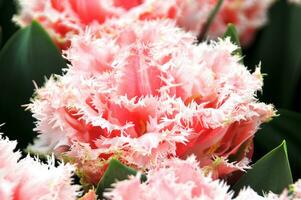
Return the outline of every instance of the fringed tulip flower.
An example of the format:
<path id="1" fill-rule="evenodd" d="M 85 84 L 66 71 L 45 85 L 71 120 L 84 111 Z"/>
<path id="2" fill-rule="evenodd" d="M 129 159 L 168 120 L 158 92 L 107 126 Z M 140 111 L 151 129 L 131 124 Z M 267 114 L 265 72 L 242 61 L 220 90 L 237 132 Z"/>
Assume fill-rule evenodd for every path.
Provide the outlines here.
<path id="1" fill-rule="evenodd" d="M 172 0 L 168 1 L 162 0 L 150 0 L 130 11 L 131 18 L 132 17 L 146 20 L 162 18 L 167 18 L 174 19 L 178 25 L 188 31 L 192 31 L 195 35 L 199 35 L 203 31 L 211 13 L 218 2 L 218 0 Z M 224 0 L 221 7 L 216 16 L 208 32 L 209 38 L 216 38 L 223 35 L 226 30 L 229 23 L 231 23 L 235 25 L 238 31 L 242 44 L 246 45 L 250 43 L 254 36 L 256 30 L 266 24 L 267 20 L 267 11 L 275 0 Z"/>
<path id="2" fill-rule="evenodd" d="M 110 18 L 116 18 L 127 12 L 133 7 L 140 5 L 144 0 L 129 0 L 125 1 L 119 0 L 87 0 L 89 1 L 81 0 L 18 0 L 20 10 L 18 15 L 14 17 L 14 21 L 21 26 L 25 26 L 29 24 L 34 20 L 35 20 L 42 24 L 45 29 L 49 32 L 51 36 L 61 48 L 67 48 L 69 45 L 69 40 L 73 35 L 78 34 L 84 30 L 86 26 L 93 24 L 101 24 Z"/>
<path id="3" fill-rule="evenodd" d="M 229 186 L 219 180 L 214 180 L 201 169 L 200 169 L 195 157 L 191 156 L 185 160 L 181 160 L 174 158 L 163 162 L 161 166 L 150 170 L 146 173 L 146 182 L 141 182 L 140 173 L 136 176 L 132 176 L 125 180 L 113 183 L 113 189 L 109 189 L 103 194 L 107 199 L 114 200 L 126 200 L 130 199 L 149 200 L 155 200 L 159 199 L 170 200 L 190 200 L 194 199 L 211 200 L 291 200 L 301 200 L 301 183 L 299 179 L 295 184 L 291 185 L 289 191 L 286 189 L 279 195 L 273 193 L 268 191 L 264 196 L 261 196 L 251 188 L 249 187 L 244 188 L 238 192 L 237 196 L 234 196 L 234 191 L 231 191 Z"/>
<path id="4" fill-rule="evenodd" d="M 40 161 L 32 158 L 28 156 L 24 159 L 20 159 L 21 155 L 20 152 L 13 152 L 16 146 L 16 142 L 13 142 L 0 136 L 0 200 L 35 200 L 39 199 L 48 200 L 75 200 L 78 194 L 79 188 L 77 185 L 72 185 L 72 173 L 74 169 L 70 164 L 60 164 L 57 168 L 54 164 L 54 158 L 48 159 L 48 164 L 44 164 Z"/>
<path id="5" fill-rule="evenodd" d="M 179 26 L 197 35 L 202 32 L 210 14 L 219 0 L 129 0 L 125 1 L 117 0 L 91 0 L 87 1 L 81 0 L 19 0 L 20 8 L 19 14 L 13 18 L 18 24 L 22 26 L 30 24 L 32 20 L 36 20 L 42 24 L 58 44 L 63 48 L 69 47 L 70 38 L 74 35 L 79 34 L 85 30 L 86 26 L 90 26 L 103 23 L 109 19 L 114 18 L 131 18 L 139 20 L 147 20 L 170 19 L 175 20 Z M 215 38 L 224 34 L 228 23 L 233 23 L 237 28 L 243 44 L 248 44 L 252 39 L 256 30 L 265 24 L 267 20 L 267 10 L 275 0 L 255 0 L 251 1 L 239 0 L 225 0 L 212 25 L 208 33 L 210 38 Z"/>
<path id="6" fill-rule="evenodd" d="M 113 200 L 125 200 L 129 199 L 150 200 L 164 199 L 165 200 L 190 200 L 194 199 L 211 200 L 229 200 L 233 199 L 238 200 L 265 200 L 266 198 L 260 196 L 250 188 L 242 190 L 236 198 L 233 198 L 233 192 L 229 190 L 229 186 L 218 180 L 212 180 L 209 176 L 205 176 L 203 171 L 199 167 L 194 157 L 190 157 L 186 160 L 173 159 L 167 162 L 164 167 L 153 169 L 148 172 L 147 177 L 147 181 L 141 184 L 139 175 L 135 177 L 130 177 L 130 179 L 114 183 L 114 188 L 106 192 L 105 193 L 105 198 Z"/>
<path id="7" fill-rule="evenodd" d="M 84 196 L 79 199 L 80 200 L 97 200 L 97 196 L 94 190 L 89 190 Z"/>
<path id="8" fill-rule="evenodd" d="M 245 188 L 243 188 L 239 193 L 236 198 L 233 199 L 236 200 L 251 200 L 249 199 L 256 200 L 268 200 L 268 198 L 258 195 L 259 194 L 254 191 L 254 190 L 249 187 Z"/>
<path id="9" fill-rule="evenodd" d="M 257 102 L 255 96 L 262 86 L 262 77 L 258 68 L 252 74 L 239 62 L 240 58 L 233 54 L 237 47 L 229 39 L 196 45 L 194 36 L 181 30 L 168 21 L 133 22 L 124 20 L 113 20 L 103 25 L 98 32 L 89 32 L 73 38 L 71 48 L 64 53 L 71 64 L 62 76 L 54 76 L 47 81 L 44 87 L 37 89 L 31 104 L 28 106 L 37 120 L 35 130 L 40 133 L 38 140 L 29 148 L 34 151 L 60 153 L 65 152 L 76 160 L 86 159 L 103 161 L 113 156 L 125 163 L 140 169 L 151 168 L 167 158 L 174 156 L 184 158 L 192 154 L 196 155 L 202 166 L 216 177 L 228 175 L 237 170 L 243 170 L 247 165 L 252 153 L 252 139 L 260 124 L 270 119 L 274 114 L 273 106 Z M 89 147 L 82 151 L 78 146 L 87 143 Z"/>
<path id="10" fill-rule="evenodd" d="M 248 45 L 253 39 L 257 29 L 261 28 L 267 22 L 267 18 L 268 10 L 275 1 L 275 0 L 225 0 L 210 29 L 208 35 L 212 38 L 220 36 L 226 31 L 227 24 L 231 23 L 235 25 L 237 29 L 242 45 Z M 214 1 L 217 2 L 217 0 Z"/>

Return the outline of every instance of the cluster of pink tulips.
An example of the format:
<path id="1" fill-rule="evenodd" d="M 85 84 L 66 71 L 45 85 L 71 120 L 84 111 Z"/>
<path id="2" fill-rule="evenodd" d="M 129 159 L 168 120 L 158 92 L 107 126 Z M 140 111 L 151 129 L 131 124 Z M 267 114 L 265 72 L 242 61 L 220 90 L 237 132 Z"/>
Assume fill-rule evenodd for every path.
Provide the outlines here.
<path id="1" fill-rule="evenodd" d="M 85 0 L 19 0 L 19 13 L 12 18 L 19 26 L 26 26 L 35 21 L 41 24 L 55 43 L 68 63 L 68 68 L 62 69 L 62 73 L 53 75 L 45 81 L 45 85 L 37 87 L 27 108 L 35 119 L 35 130 L 38 134 L 36 140 L 26 148 L 31 153 L 49 156 L 45 161 L 28 156 L 22 159 L 21 152 L 15 151 L 16 141 L 10 141 L 3 135 L 0 139 L 0 200 L 67 200 L 71 199 L 90 200 L 102 199 L 123 200 L 154 200 L 158 199 L 171 200 L 231 200 L 263 199 L 272 200 L 301 200 L 301 181 L 297 182 L 279 194 L 269 190 L 261 195 L 248 186 L 236 192 L 230 186 L 251 167 L 254 137 L 261 124 L 267 122 L 277 115 L 273 105 L 260 102 L 256 94 L 262 90 L 263 78 L 259 65 L 251 73 L 242 62 L 242 55 L 236 52 L 241 48 L 228 37 L 222 37 L 230 22 L 235 25 L 241 43 L 244 47 L 250 44 L 257 30 L 267 22 L 267 11 L 275 0 Z M 114 162 L 132 172 L 122 179 L 116 178 L 110 186 L 100 190 Z M 118 168 L 113 173 L 119 175 Z"/>

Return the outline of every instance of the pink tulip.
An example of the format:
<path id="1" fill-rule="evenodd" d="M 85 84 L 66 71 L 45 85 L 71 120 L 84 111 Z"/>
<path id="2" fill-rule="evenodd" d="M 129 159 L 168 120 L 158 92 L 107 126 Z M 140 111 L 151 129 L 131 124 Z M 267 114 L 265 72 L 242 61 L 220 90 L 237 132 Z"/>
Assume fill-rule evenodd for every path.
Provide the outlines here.
<path id="1" fill-rule="evenodd" d="M 157 199 L 172 200 L 176 199 L 181 200 L 201 199 L 208 200 L 230 200 L 232 196 L 233 192 L 228 192 L 229 186 L 217 180 L 213 181 L 210 177 L 206 177 L 203 172 L 199 167 L 194 157 L 191 157 L 183 161 L 182 160 L 174 159 L 166 163 L 164 167 L 153 169 L 148 172 L 147 177 L 147 181 L 141 184 L 139 175 L 126 180 L 115 183 L 114 188 L 110 191 L 105 193 L 105 195 L 108 199 L 115 200 L 137 199 L 142 200 L 153 200 Z"/>
<path id="2" fill-rule="evenodd" d="M 65 53 L 71 64 L 63 76 L 54 76 L 47 81 L 44 87 L 37 89 L 35 97 L 29 107 L 37 121 L 36 131 L 40 133 L 38 140 L 30 148 L 36 151 L 62 153 L 71 150 L 71 157 L 86 158 L 80 155 L 92 154 L 94 159 L 106 160 L 112 156 L 117 156 L 125 163 L 141 169 L 151 168 L 162 161 L 173 156 L 184 158 L 192 154 L 196 155 L 202 167 L 206 167 L 217 177 L 228 175 L 237 169 L 244 170 L 252 153 L 252 140 L 260 124 L 270 119 L 274 114 L 273 106 L 258 102 L 254 95 L 262 88 L 262 77 L 258 67 L 252 75 L 232 52 L 238 47 L 231 43 L 229 39 L 196 45 L 194 36 L 183 31 L 167 21 L 134 22 L 125 20 L 114 20 L 105 24 L 96 32 L 89 31 L 72 39 L 72 46 Z M 77 147 L 79 143 L 88 143 L 87 153 L 71 149 Z"/>
<path id="3" fill-rule="evenodd" d="M 89 190 L 83 197 L 78 200 L 97 200 L 97 196 L 94 190 Z"/>
<path id="4" fill-rule="evenodd" d="M 220 180 L 214 180 L 201 169 L 200 169 L 195 157 L 190 157 L 185 160 L 180 160 L 174 158 L 164 162 L 162 166 L 152 169 L 146 173 L 147 178 L 145 182 L 141 183 L 140 175 L 130 177 L 128 179 L 114 183 L 112 189 L 104 193 L 104 195 L 107 199 L 114 200 L 126 200 L 130 199 L 149 200 L 163 199 L 166 200 L 190 200 L 194 199 L 211 200 L 292 200 L 300 200 L 300 180 L 290 186 L 290 192 L 286 189 L 279 195 L 266 191 L 265 195 L 261 196 L 250 187 L 246 187 L 239 191 L 239 193 L 234 198 L 234 191 L 230 190 L 230 187 Z"/>
<path id="5" fill-rule="evenodd" d="M 88 1 L 82 0 L 18 0 L 21 8 L 19 14 L 13 18 L 19 25 L 24 26 L 30 24 L 32 20 L 36 20 L 42 24 L 61 48 L 66 49 L 70 44 L 70 40 L 74 35 L 79 34 L 85 30 L 86 26 L 99 25 L 112 18 L 130 18 L 134 20 L 147 20 L 170 19 L 176 21 L 177 25 L 197 35 L 202 31 L 212 10 L 217 3 L 217 0 L 129 0 L 125 1 L 119 0 L 90 0 Z M 209 31 L 209 38 L 215 38 L 223 35 L 226 30 L 228 23 L 232 23 L 237 27 L 239 35 L 243 44 L 247 44 L 251 42 L 257 29 L 263 26 L 267 20 L 267 10 L 275 0 L 255 0 L 251 1 L 235 0 L 225 0 L 220 10 Z"/>
<path id="6" fill-rule="evenodd" d="M 178 25 L 188 31 L 192 31 L 196 35 L 202 32 L 211 12 L 217 4 L 218 0 L 175 0 L 167 1 L 150 0 L 139 6 L 128 13 L 132 17 L 144 20 L 163 18 L 167 18 L 174 19 Z M 224 0 L 224 1 L 220 9 L 209 30 L 208 34 L 209 38 L 216 38 L 222 36 L 226 30 L 229 23 L 231 23 L 235 25 L 238 31 L 242 44 L 246 45 L 251 42 L 257 29 L 266 24 L 267 20 L 267 11 L 275 0 L 255 0 L 251 1 L 237 0 Z"/>
<path id="7" fill-rule="evenodd" d="M 220 11 L 217 16 L 212 25 L 208 34 L 212 38 L 220 36 L 225 32 L 228 23 L 233 23 L 236 27 L 242 44 L 247 45 L 251 43 L 255 36 L 256 31 L 267 23 L 268 10 L 275 1 L 276 0 L 255 0 L 251 1 L 239 0 L 225 0 Z"/>
<path id="8" fill-rule="evenodd" d="M 29 24 L 34 20 L 35 20 L 42 24 L 57 44 L 64 49 L 70 45 L 69 40 L 74 34 L 78 34 L 84 30 L 87 25 L 95 24 L 99 23 L 100 24 L 111 18 L 119 17 L 130 9 L 143 3 L 143 0 L 128 0 L 126 1 L 116 0 L 44 0 L 18 0 L 20 6 L 20 10 L 18 15 L 13 18 L 20 26 L 25 26 Z"/>
<path id="9" fill-rule="evenodd" d="M 0 200 L 35 200 L 39 199 L 52 200 L 75 200 L 78 194 L 79 188 L 77 185 L 72 185 L 72 173 L 74 169 L 70 164 L 61 164 L 56 167 L 54 162 L 55 162 L 53 157 L 48 160 L 48 164 L 44 164 L 37 159 L 34 159 L 28 156 L 24 159 L 20 159 L 21 155 L 19 151 L 14 152 L 17 143 L 5 139 L 0 136 L 0 187 Z"/>

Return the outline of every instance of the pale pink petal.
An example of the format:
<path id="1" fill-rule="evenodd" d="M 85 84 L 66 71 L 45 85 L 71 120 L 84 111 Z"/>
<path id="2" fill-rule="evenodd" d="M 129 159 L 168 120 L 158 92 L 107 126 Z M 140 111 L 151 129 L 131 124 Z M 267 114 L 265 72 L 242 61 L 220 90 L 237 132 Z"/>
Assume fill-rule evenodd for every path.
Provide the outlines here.
<path id="1" fill-rule="evenodd" d="M 34 159 L 29 156 L 20 160 L 20 152 L 13 152 L 17 142 L 12 142 L 7 139 L 0 138 L 0 155 L 1 159 L 0 174 L 0 196 L 1 200 L 13 200 L 11 199 L 26 200 L 46 199 L 59 200 L 63 199 L 70 200 L 75 199 L 79 193 L 79 185 L 72 185 L 73 183 L 71 176 L 73 175 L 74 167 L 69 164 L 60 164 L 59 166 L 55 166 L 55 162 L 54 157 L 48 159 L 48 163 L 46 165 L 37 159 Z"/>
<path id="2" fill-rule="evenodd" d="M 197 35 L 203 30 L 206 23 L 211 12 L 218 1 L 216 0 L 129 0 L 125 1 L 117 0 L 91 0 L 87 1 L 81 0 L 18 0 L 20 7 L 20 12 L 13 18 L 19 25 L 24 26 L 30 24 L 33 19 L 42 24 L 61 48 L 66 49 L 70 44 L 70 40 L 76 35 L 83 32 L 87 26 L 97 26 L 113 18 L 124 18 L 145 21 L 163 19 L 170 19 L 175 21 L 177 25 L 188 31 L 190 31 Z M 267 21 L 267 13 L 274 0 L 255 0 L 251 1 L 233 0 L 225 0 L 212 25 L 209 31 L 209 38 L 215 38 L 223 35 L 227 27 L 228 22 L 234 24 L 237 28 L 241 40 L 243 44 L 247 44 L 251 42 L 257 29 L 263 26 Z"/>
<path id="3" fill-rule="evenodd" d="M 97 196 L 94 190 L 89 190 L 84 196 L 79 199 L 80 200 L 97 200 Z"/>
<path id="4" fill-rule="evenodd" d="M 249 187 L 248 187 L 246 188 L 245 188 L 241 190 L 236 198 L 233 199 L 238 200 L 248 200 L 252 199 L 257 200 L 266 200 L 269 198 L 266 198 L 257 194 L 256 192 Z"/>
<path id="5" fill-rule="evenodd" d="M 168 200 L 177 199 L 181 200 L 200 199 L 206 199 L 211 200 L 215 199 L 224 200 L 230 200 L 233 194 L 228 192 L 229 187 L 223 183 L 218 181 L 214 181 L 209 177 L 205 177 L 198 165 L 194 157 L 191 157 L 186 160 L 180 160 L 176 159 L 170 160 L 162 166 L 149 171 L 147 175 L 147 181 L 143 183 L 140 182 L 139 175 L 123 181 L 115 183 L 114 189 L 104 194 L 110 199 L 136 199 L 147 200 L 164 199 Z"/>

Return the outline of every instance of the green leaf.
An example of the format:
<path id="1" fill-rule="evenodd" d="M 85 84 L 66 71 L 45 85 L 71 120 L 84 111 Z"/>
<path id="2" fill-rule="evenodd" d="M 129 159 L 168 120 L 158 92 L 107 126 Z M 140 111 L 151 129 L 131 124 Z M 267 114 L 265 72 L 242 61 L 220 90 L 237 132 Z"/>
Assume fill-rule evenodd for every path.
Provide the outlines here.
<path id="1" fill-rule="evenodd" d="M 227 25 L 227 29 L 223 36 L 223 38 L 230 37 L 231 42 L 232 42 L 237 45 L 240 46 L 240 43 L 237 31 L 234 25 L 230 23 L 230 24 Z"/>
<path id="2" fill-rule="evenodd" d="M 263 66 L 262 69 L 263 73 L 268 75 L 265 79 L 263 98 L 264 101 L 271 102 L 278 107 L 289 109 L 293 109 L 293 104 L 301 74 L 301 27 L 300 23 L 301 15 L 301 6 L 297 6 L 292 4 L 288 4 L 286 0 L 280 0 L 275 3 L 270 12 L 268 23 L 262 31 L 254 45 L 246 54 L 245 62 L 247 66 L 256 66 L 260 60 Z"/>
<path id="3" fill-rule="evenodd" d="M 294 99 L 297 92 L 301 92 L 297 90 L 297 89 L 301 76 L 301 25 L 300 21 L 301 17 L 301 6 L 290 5 L 290 11 L 288 15 L 288 22 L 286 42 L 286 46 L 284 58 L 283 72 L 282 77 L 282 81 L 283 87 L 281 87 L 281 94 L 283 103 L 283 107 L 287 108 L 291 108 Z"/>
<path id="4" fill-rule="evenodd" d="M 199 42 L 204 41 L 202 40 L 206 39 L 207 34 L 215 18 L 221 7 L 223 3 L 223 0 L 218 0 L 218 1 L 213 9 L 210 14 L 204 26 L 205 27 L 201 29 L 203 30 L 199 33 L 198 37 L 197 37 Z"/>
<path id="5" fill-rule="evenodd" d="M 301 131 L 300 127 L 301 123 L 301 114 L 299 113 L 286 110 L 280 108 L 278 111 L 279 116 L 274 119 L 270 122 L 263 125 L 261 129 L 256 133 L 255 142 L 256 151 L 257 153 L 270 151 L 275 146 L 281 142 L 281 141 L 286 140 L 288 147 L 288 154 L 291 160 L 295 161 L 291 163 L 291 167 L 296 177 L 301 177 L 301 161 L 300 157 L 301 153 L 301 146 L 300 148 L 301 140 Z"/>
<path id="6" fill-rule="evenodd" d="M 240 43 L 238 34 L 236 29 L 234 25 L 230 23 L 229 25 L 228 23 L 227 29 L 223 36 L 223 38 L 225 38 L 229 37 L 232 43 L 236 44 L 238 47 L 237 51 L 236 49 L 234 53 L 235 54 L 236 54 L 240 56 L 242 56 L 242 51 Z M 243 62 L 243 59 L 240 61 Z"/>
<path id="7" fill-rule="evenodd" d="M 281 193 L 287 186 L 293 183 L 289 162 L 287 152 L 286 143 L 285 141 L 281 142 L 283 143 L 271 151 L 255 163 L 252 167 L 252 169 L 248 170 L 246 174 L 234 185 L 233 189 L 237 192 L 248 185 L 260 194 L 262 194 L 265 192 L 271 191 L 277 194 Z"/>
<path id="8" fill-rule="evenodd" d="M 33 121 L 30 113 L 24 111 L 23 105 L 28 103 L 33 93 L 34 89 L 33 80 L 40 86 L 45 80 L 45 76 L 48 77 L 53 73 L 60 73 L 62 67 L 66 67 L 65 61 L 62 57 L 60 52 L 52 41 L 48 35 L 38 23 L 34 22 L 31 25 L 15 33 L 5 45 L 0 52 L 0 77 L 1 93 L 2 97 L 0 103 L 0 108 L 1 112 L 0 119 L 0 123 L 5 122 L 5 125 L 0 130 L 4 132 L 12 139 L 17 139 L 20 141 L 19 148 L 24 148 L 32 139 L 34 135 L 32 131 L 33 127 Z"/>
<path id="9" fill-rule="evenodd" d="M 124 165 L 117 160 L 115 159 L 111 159 L 109 164 L 108 168 L 102 178 L 98 184 L 96 191 L 96 193 L 101 200 L 103 197 L 103 192 L 107 189 L 111 187 L 113 183 L 114 183 L 118 180 L 119 181 L 127 179 L 130 175 L 135 175 L 138 173 L 135 170 Z"/>

